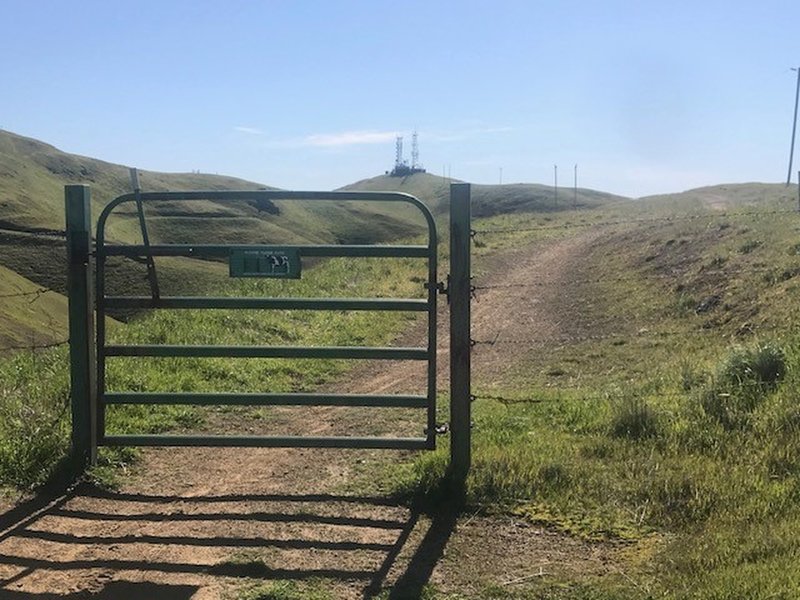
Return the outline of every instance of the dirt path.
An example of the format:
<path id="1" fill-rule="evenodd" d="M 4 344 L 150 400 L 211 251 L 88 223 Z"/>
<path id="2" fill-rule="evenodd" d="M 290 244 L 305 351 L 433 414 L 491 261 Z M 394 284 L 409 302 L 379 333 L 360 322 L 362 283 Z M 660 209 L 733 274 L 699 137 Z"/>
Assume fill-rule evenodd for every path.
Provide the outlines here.
<path id="1" fill-rule="evenodd" d="M 0 598 L 77 598 L 198 600 L 219 598 L 251 578 L 301 580 L 324 578 L 340 598 L 367 598 L 392 587 L 390 598 L 415 598 L 428 581 L 445 590 L 458 590 L 467 595 L 485 584 L 512 585 L 517 579 L 558 572 L 605 573 L 609 568 L 611 548 L 582 542 L 508 518 L 424 516 L 379 496 L 361 497 L 340 492 L 365 465 L 392 460 L 398 456 L 372 451 L 201 448 L 197 449 L 155 449 L 145 452 L 141 466 L 117 494 L 83 486 L 45 505 L 40 497 L 0 516 Z M 473 336 L 478 339 L 533 337 L 545 343 L 579 325 L 567 318 L 561 291 L 572 275 L 574 263 L 595 236 L 588 234 L 520 249 L 492 259 L 484 268 L 489 274 L 479 284 L 508 286 L 483 290 L 473 308 Z M 411 391 L 408 384 L 419 379 L 414 365 L 383 363 L 354 370 L 337 388 L 357 393 Z M 318 435 L 369 426 L 380 429 L 367 410 L 348 418 L 328 408 L 284 414 L 266 424 Z M 513 346 L 489 346 L 475 365 L 475 378 L 484 386 L 500 381 L 513 361 Z M 439 353 L 440 385 L 444 385 L 447 366 L 447 328 L 441 327 Z M 255 431 L 266 425 L 223 416 L 219 424 Z M 420 338 L 422 331 L 411 331 L 408 339 Z"/>
<path id="2" fill-rule="evenodd" d="M 592 324 L 582 322 L 574 304 L 573 283 L 582 268 L 581 257 L 600 234 L 596 232 L 585 232 L 572 237 L 530 245 L 486 259 L 473 259 L 474 266 L 486 275 L 475 279 L 477 290 L 471 309 L 471 329 L 473 339 L 483 342 L 498 341 L 533 340 L 540 345 L 555 344 L 565 337 L 585 334 Z M 420 365 L 398 361 L 372 364 L 349 374 L 345 383 L 354 393 L 396 393 L 404 391 L 424 392 L 424 370 Z M 472 362 L 473 381 L 486 387 L 500 383 L 514 364 L 514 350 L 507 345 L 482 344 Z M 449 348 L 449 315 L 446 304 L 442 301 L 438 317 L 439 326 L 437 356 L 438 390 L 448 390 Z M 425 337 L 425 328 L 421 325 L 408 333 L 400 343 L 404 345 L 423 344 Z M 421 382 L 416 388 L 409 386 L 409 382 Z"/>

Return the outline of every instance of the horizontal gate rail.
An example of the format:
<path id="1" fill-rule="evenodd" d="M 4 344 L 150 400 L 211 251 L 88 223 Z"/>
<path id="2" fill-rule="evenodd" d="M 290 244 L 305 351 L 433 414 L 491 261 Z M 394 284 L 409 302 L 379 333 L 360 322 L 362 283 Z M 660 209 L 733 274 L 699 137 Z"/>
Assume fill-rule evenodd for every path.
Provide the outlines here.
<path id="1" fill-rule="evenodd" d="M 146 308 L 157 309 L 270 309 L 293 310 L 337 310 L 360 311 L 408 311 L 423 312 L 428 310 L 428 301 L 423 299 L 325 298 L 316 299 L 302 298 L 223 297 L 162 297 L 155 299 L 148 296 L 110 296 L 105 298 L 105 308 L 142 309 Z"/>
<path id="2" fill-rule="evenodd" d="M 146 252 L 153 256 L 208 257 L 227 257 L 232 250 L 262 250 L 267 252 L 274 250 L 298 251 L 302 257 L 386 257 L 409 258 L 427 258 L 430 254 L 429 246 L 417 245 L 266 245 L 261 246 L 245 245 L 172 244 L 145 245 L 107 245 L 102 249 L 106 256 L 142 257 Z"/>
<path id="3" fill-rule="evenodd" d="M 108 392 L 103 396 L 107 405 L 118 404 L 165 405 L 194 405 L 285 406 L 328 406 L 361 407 L 425 408 L 429 399 L 425 395 L 369 395 L 347 394 L 297 393 L 194 393 Z"/>
<path id="4" fill-rule="evenodd" d="M 180 357 L 203 358 L 298 358 L 321 359 L 367 359 L 390 360 L 428 360 L 430 355 L 426 348 L 375 347 L 338 346 L 334 347 L 248 346 L 212 346 L 200 345 L 196 346 L 174 345 L 109 345 L 104 348 L 105 355 L 109 357 Z"/>
<path id="5" fill-rule="evenodd" d="M 393 438 L 371 437 L 322 437 L 300 436 L 235 436 L 203 435 L 137 435 L 112 435 L 103 437 L 101 444 L 107 446 L 154 446 L 175 447 L 184 446 L 245 447 L 285 447 L 308 448 L 345 448 L 388 449 L 433 449 L 433 438 Z"/>

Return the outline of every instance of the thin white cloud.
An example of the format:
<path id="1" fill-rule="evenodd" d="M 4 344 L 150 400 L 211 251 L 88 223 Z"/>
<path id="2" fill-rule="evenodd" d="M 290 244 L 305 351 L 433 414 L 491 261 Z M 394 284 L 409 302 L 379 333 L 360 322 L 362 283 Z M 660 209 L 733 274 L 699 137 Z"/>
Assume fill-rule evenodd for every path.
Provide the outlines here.
<path id="1" fill-rule="evenodd" d="M 324 147 L 376 144 L 382 144 L 395 139 L 397 133 L 392 131 L 381 131 L 362 130 L 358 131 L 351 131 L 329 134 L 313 134 L 302 138 L 301 145 L 305 146 Z"/>
<path id="2" fill-rule="evenodd" d="M 302 148 L 306 147 L 325 148 L 337 148 L 360 145 L 381 144 L 393 142 L 398 133 L 393 131 L 357 130 L 334 133 L 320 133 L 310 134 L 302 137 L 286 138 L 276 138 L 265 140 L 263 146 L 271 148 Z"/>
<path id="3" fill-rule="evenodd" d="M 303 147 L 334 148 L 363 145 L 392 143 L 399 134 L 407 138 L 411 136 L 410 132 L 367 130 L 352 130 L 335 133 L 319 133 L 311 134 L 301 137 L 265 140 L 264 147 L 281 148 L 299 148 Z M 488 135 L 513 131 L 512 127 L 502 126 L 504 127 L 486 127 L 466 129 L 457 131 L 419 132 L 420 139 L 425 141 L 440 142 L 458 141 L 483 135 Z M 235 129 L 249 133 L 254 133 L 258 131 L 250 128 L 238 127 Z"/>
<path id="4" fill-rule="evenodd" d="M 263 135 L 264 132 L 261 130 L 256 128 L 244 126 L 235 126 L 234 129 L 239 132 L 251 135 Z"/>

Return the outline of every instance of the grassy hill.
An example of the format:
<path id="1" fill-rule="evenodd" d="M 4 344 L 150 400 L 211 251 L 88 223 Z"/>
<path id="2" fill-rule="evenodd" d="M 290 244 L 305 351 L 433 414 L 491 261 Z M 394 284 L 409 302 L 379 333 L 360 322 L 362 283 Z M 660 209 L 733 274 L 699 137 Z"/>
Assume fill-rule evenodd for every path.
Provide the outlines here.
<path id="1" fill-rule="evenodd" d="M 794 326 L 800 314 L 794 300 L 800 287 L 800 214 L 796 210 L 796 188 L 751 184 L 709 188 L 632 202 L 611 202 L 589 211 L 504 214 L 476 221 L 475 267 L 478 309 L 486 315 L 493 284 L 502 295 L 529 295 L 548 309 L 537 322 L 524 320 L 514 307 L 509 336 L 477 337 L 473 364 L 478 374 L 494 352 L 503 352 L 511 368 L 493 383 L 475 377 L 473 467 L 467 483 L 469 523 L 493 513 L 528 521 L 558 540 L 568 539 L 612 552 L 614 571 L 553 570 L 544 577 L 517 580 L 521 598 L 789 598 L 785 590 L 797 589 L 800 470 L 799 412 L 800 340 Z M 389 321 L 342 321 L 344 317 L 267 321 L 264 316 L 198 310 L 175 319 L 164 313 L 117 328 L 113 339 L 126 342 L 290 342 L 366 343 L 392 337 L 403 325 Z M 18 433 L 31 423 L 52 421 L 67 394 L 63 360 L 47 352 L 0 362 L 0 376 L 9 381 L 6 414 L 29 414 L 29 398 L 42 399 L 32 419 L 0 419 L 1 481 L 28 482 L 41 480 L 66 446 L 66 428 L 47 439 L 38 429 L 26 437 Z M 112 367 L 111 378 L 126 389 L 140 384 L 187 389 L 309 389 L 341 372 L 321 363 L 259 370 L 215 360 L 201 364 L 176 363 L 163 370 L 134 371 L 123 365 Z M 390 489 L 421 501 L 440 502 L 449 447 L 444 442 L 436 452 L 400 459 L 370 460 L 347 490 L 380 495 Z M 298 285 L 337 294 L 355 294 L 353 286 L 366 292 L 409 294 L 420 285 L 410 271 L 385 271 L 383 264 L 357 275 L 341 261 L 335 279 L 322 280 L 322 269 L 311 271 Z M 108 413 L 118 431 L 194 426 L 191 413 L 148 412 Z M 513 260 L 531 272 L 528 279 L 489 279 L 497 259 Z M 45 459 L 36 479 L 27 479 L 32 459 L 16 461 L 19 438 Z M 487 578 L 483 597 L 513 597 Z M 52 363 L 55 383 L 40 394 L 42 374 Z M 243 294 L 253 284 L 266 293 L 268 282 L 238 282 Z M 278 413 L 252 412 L 246 418 L 273 419 Z M 546 253 L 568 241 L 569 252 Z"/>
<path id="2" fill-rule="evenodd" d="M 0 228 L 33 231 L 64 229 L 63 202 L 63 186 L 67 184 L 86 184 L 92 187 L 94 214 L 98 214 L 103 206 L 114 197 L 131 191 L 128 168 L 91 158 L 65 153 L 48 144 L 5 131 L 0 131 L 0 208 L 2 212 Z M 259 189 L 265 186 L 231 177 L 189 173 L 172 174 L 142 171 L 139 178 L 145 191 L 187 190 Z M 210 210 L 208 206 L 193 208 L 198 212 Z M 210 214 L 220 214 L 221 209 L 213 208 Z"/>
<path id="3" fill-rule="evenodd" d="M 12 287 L 10 274 L 15 274 L 32 285 L 65 292 L 63 188 L 67 184 L 91 185 L 93 218 L 114 198 L 130 191 L 129 167 L 63 152 L 46 143 L 0 130 L 0 266 L 8 272 L 0 292 Z M 210 201 L 151 204 L 145 207 L 151 240 L 156 243 L 226 242 L 232 240 L 241 243 L 365 243 L 412 237 L 423 232 L 424 222 L 415 208 L 405 205 L 352 202 L 322 203 L 277 201 L 226 204 Z M 594 208 L 627 200 L 620 197 L 584 189 L 578 190 L 577 202 L 570 196 L 556 203 L 551 187 L 534 184 L 477 185 L 473 186 L 473 214 L 478 217 L 502 214 L 553 212 L 574 208 Z M 379 176 L 346 186 L 343 190 L 378 191 L 398 191 L 413 194 L 429 205 L 445 231 L 450 180 L 424 172 L 404 177 Z M 195 190 L 243 190 L 274 189 L 263 185 L 231 177 L 196 173 L 163 173 L 140 170 L 140 182 L 144 191 Z M 218 287 L 224 275 L 217 266 L 203 261 L 180 259 L 158 259 L 157 264 L 166 293 L 186 293 L 213 285 Z M 131 209 L 121 210 L 108 223 L 107 238 L 116 242 L 139 243 L 141 238 L 137 216 Z M 142 265 L 121 261 L 109 269 L 110 284 L 117 289 L 144 289 L 144 270 Z M 28 332 L 33 320 L 13 317 L 20 312 L 9 310 L 4 316 L 10 331 Z"/>
<path id="4" fill-rule="evenodd" d="M 595 208 L 609 204 L 629 200 L 624 197 L 579 187 L 576 198 L 572 190 L 562 189 L 557 200 L 553 187 L 540 184 L 517 183 L 515 184 L 493 185 L 472 184 L 472 210 L 474 218 L 487 217 L 502 214 L 529 212 L 552 212 L 565 210 Z M 437 216 L 446 213 L 449 199 L 449 184 L 459 180 L 452 180 L 426 173 L 417 173 L 403 177 L 396 177 L 385 175 L 363 180 L 347 186 L 341 189 L 372 191 L 385 190 L 405 192 L 416 196 L 426 202 Z"/>
<path id="5" fill-rule="evenodd" d="M 657 207 L 662 211 L 668 208 L 682 211 L 710 209 L 717 210 L 724 210 L 743 209 L 747 207 L 768 208 L 780 207 L 784 208 L 792 204 L 797 205 L 797 185 L 787 187 L 783 184 L 776 184 L 752 182 L 736 184 L 721 184 L 693 189 L 678 193 L 664 194 L 650 196 L 639 199 L 639 203 L 645 206 Z"/>
<path id="6" fill-rule="evenodd" d="M 0 348 L 19 347 L 35 347 L 59 341 L 66 337 L 67 327 L 67 299 L 60 294 L 49 291 L 0 265 Z"/>
<path id="7" fill-rule="evenodd" d="M 0 269 L 0 295 L 7 294 L 0 319 L 0 347 L 15 346 L 20 339 L 30 340 L 33 332 L 46 341 L 50 336 L 50 323 L 40 320 L 43 314 L 54 315 L 56 331 L 62 332 L 66 305 L 57 305 L 49 298 L 35 296 L 31 306 L 9 296 L 17 290 L 45 288 L 65 292 L 64 201 L 64 184 L 86 184 L 91 186 L 93 221 L 107 203 L 119 195 L 130 192 L 129 169 L 124 166 L 62 152 L 49 144 L 0 130 Z M 351 204 L 331 205 L 296 202 L 255 202 L 231 204 L 202 201 L 194 202 L 152 204 L 145 207 L 151 240 L 155 242 L 190 243 L 234 240 L 238 243 L 353 243 L 379 241 L 415 234 L 420 230 L 421 219 L 405 221 L 388 215 L 377 215 L 368 208 Z M 220 265 L 197 260 L 164 258 L 156 261 L 165 292 L 179 294 L 218 285 L 228 277 Z M 140 170 L 140 182 L 144 191 L 195 190 L 243 190 L 274 189 L 264 185 L 231 177 L 194 173 L 162 173 Z M 145 290 L 143 265 L 118 260 L 109 270 L 110 285 L 116 289 Z M 138 243 L 141 239 L 137 216 L 128 208 L 109 221 L 107 237 L 117 242 Z"/>
<path id="8" fill-rule="evenodd" d="M 420 220 L 411 223 L 387 217 L 386 221 L 378 220 L 366 208 L 343 205 L 333 208 L 310 203 L 294 202 L 223 204 L 208 201 L 149 205 L 145 208 L 153 241 L 186 241 L 201 228 L 204 241 L 234 238 L 243 242 L 268 240 L 274 243 L 294 241 L 317 242 L 345 242 L 364 237 L 365 224 L 372 227 L 371 239 L 386 239 L 406 235 L 420 226 Z M 92 187 L 93 213 L 96 217 L 108 201 L 131 190 L 128 167 L 63 152 L 45 143 L 0 130 L 0 229 L 27 232 L 59 232 L 64 229 L 63 186 L 67 184 L 86 184 Z M 268 186 L 231 177 L 196 173 L 165 173 L 139 171 L 143 191 L 196 190 L 242 190 L 275 189 Z M 136 219 L 131 215 L 126 219 L 118 219 L 110 223 L 112 238 L 122 242 L 137 242 L 140 236 Z"/>

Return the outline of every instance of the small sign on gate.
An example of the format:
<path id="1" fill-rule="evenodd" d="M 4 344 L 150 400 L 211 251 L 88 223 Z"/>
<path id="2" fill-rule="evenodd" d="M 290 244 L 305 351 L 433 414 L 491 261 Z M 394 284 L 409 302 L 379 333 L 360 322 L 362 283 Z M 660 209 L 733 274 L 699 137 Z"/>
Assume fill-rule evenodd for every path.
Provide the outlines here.
<path id="1" fill-rule="evenodd" d="M 251 249 L 235 248 L 230 251 L 229 262 L 229 272 L 231 277 L 254 277 L 300 279 L 301 274 L 301 264 L 299 250 L 295 249 Z"/>

